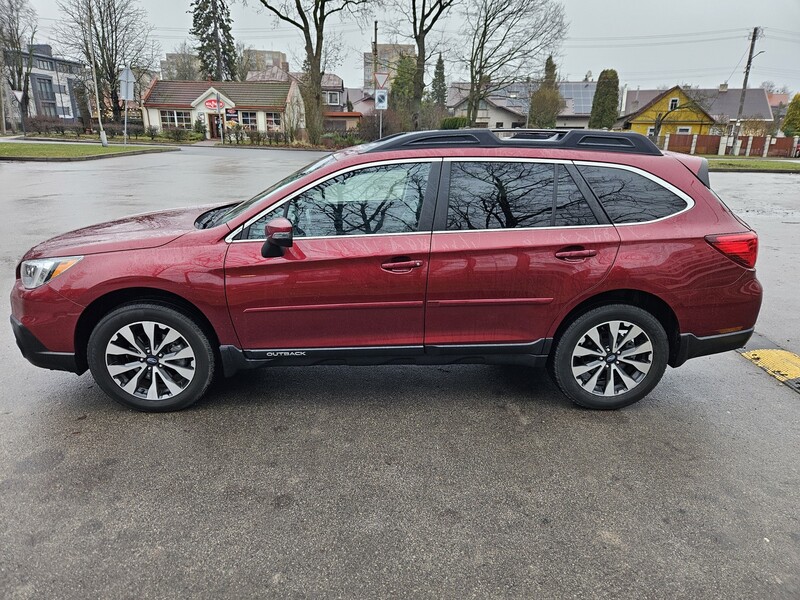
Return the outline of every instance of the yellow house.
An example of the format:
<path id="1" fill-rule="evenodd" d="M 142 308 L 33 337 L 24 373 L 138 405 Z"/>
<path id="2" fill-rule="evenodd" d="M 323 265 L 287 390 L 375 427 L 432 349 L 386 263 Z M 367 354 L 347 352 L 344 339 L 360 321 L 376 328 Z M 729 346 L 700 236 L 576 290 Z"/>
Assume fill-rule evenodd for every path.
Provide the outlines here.
<path id="1" fill-rule="evenodd" d="M 638 110 L 622 117 L 617 123 L 622 129 L 629 130 L 649 136 L 653 135 L 658 127 L 658 136 L 669 134 L 709 134 L 714 125 L 715 121 L 702 106 L 683 91 L 680 86 L 676 86 L 658 95 Z"/>

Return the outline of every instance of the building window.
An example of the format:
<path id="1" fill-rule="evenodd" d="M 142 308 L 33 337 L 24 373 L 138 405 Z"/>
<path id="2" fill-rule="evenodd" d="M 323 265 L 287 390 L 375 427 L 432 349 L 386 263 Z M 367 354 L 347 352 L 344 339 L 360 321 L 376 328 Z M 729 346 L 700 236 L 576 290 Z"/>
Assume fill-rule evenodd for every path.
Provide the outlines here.
<path id="1" fill-rule="evenodd" d="M 337 90 L 337 92 L 326 92 L 326 103 L 329 105 L 340 105 L 340 94 Z"/>
<path id="2" fill-rule="evenodd" d="M 268 128 L 279 128 L 281 125 L 281 117 L 280 113 L 266 113 L 266 123 Z"/>
<path id="3" fill-rule="evenodd" d="M 257 129 L 257 112 L 244 112 L 243 110 L 240 114 L 240 120 L 241 124 L 244 128 L 253 130 Z"/>
<path id="4" fill-rule="evenodd" d="M 648 127 L 647 132 L 647 136 L 653 136 L 655 132 L 655 127 L 651 126 L 652 127 Z"/>
<path id="5" fill-rule="evenodd" d="M 504 123 L 502 122 L 496 122 L 496 128 L 498 129 L 502 129 L 504 127 Z"/>
<path id="6" fill-rule="evenodd" d="M 681 126 L 677 128 L 677 133 L 680 134 L 691 134 L 692 130 L 690 126 Z"/>
<path id="7" fill-rule="evenodd" d="M 42 108 L 42 115 L 50 117 L 57 117 L 58 114 L 55 103 L 51 102 L 42 102 L 41 106 Z"/>
<path id="8" fill-rule="evenodd" d="M 40 101 L 55 101 L 55 95 L 51 80 L 45 79 L 37 79 L 36 81 L 37 89 Z"/>
<path id="9" fill-rule="evenodd" d="M 679 98 L 671 98 L 669 104 L 669 110 L 675 110 L 678 108 L 679 104 Z"/>
<path id="10" fill-rule="evenodd" d="M 186 129 L 191 129 L 193 125 L 192 120 L 191 111 L 184 111 L 162 110 L 160 112 L 161 124 L 162 128 L 176 127 Z"/>
<path id="11" fill-rule="evenodd" d="M 58 107 L 58 116 L 65 117 L 71 117 L 71 110 L 69 106 L 64 106 L 62 107 Z"/>
<path id="12" fill-rule="evenodd" d="M 37 69 L 52 71 L 54 70 L 54 66 L 52 61 L 43 59 L 38 59 L 38 57 L 35 61 L 35 65 Z"/>

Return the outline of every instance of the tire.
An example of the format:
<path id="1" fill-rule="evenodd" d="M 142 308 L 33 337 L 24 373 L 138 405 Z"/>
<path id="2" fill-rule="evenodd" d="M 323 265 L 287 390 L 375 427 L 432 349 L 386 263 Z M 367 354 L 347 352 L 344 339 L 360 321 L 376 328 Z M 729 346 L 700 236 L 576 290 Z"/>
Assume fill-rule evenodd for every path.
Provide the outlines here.
<path id="1" fill-rule="evenodd" d="M 635 403 L 651 392 L 663 376 L 668 361 L 669 347 L 667 335 L 661 323 L 650 313 L 640 308 L 622 304 L 614 304 L 593 309 L 577 317 L 567 328 L 557 341 L 551 365 L 551 372 L 556 383 L 563 393 L 576 404 L 587 408 L 608 410 L 621 408 Z"/>
<path id="2" fill-rule="evenodd" d="M 116 401 L 124 405 L 141 411 L 156 412 L 174 411 L 189 407 L 203 396 L 214 375 L 215 356 L 207 336 L 193 320 L 175 308 L 149 303 L 122 305 L 102 318 L 90 335 L 87 351 L 88 364 L 94 378 L 102 390 Z"/>

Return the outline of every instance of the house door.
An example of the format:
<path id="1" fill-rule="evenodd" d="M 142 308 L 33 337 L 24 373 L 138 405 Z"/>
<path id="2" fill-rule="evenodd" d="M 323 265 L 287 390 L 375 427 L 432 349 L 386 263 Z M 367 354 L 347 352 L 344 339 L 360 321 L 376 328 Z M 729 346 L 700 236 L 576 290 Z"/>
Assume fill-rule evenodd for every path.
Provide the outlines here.
<path id="1" fill-rule="evenodd" d="M 220 128 L 219 123 L 219 115 L 215 113 L 208 113 L 207 117 L 208 123 L 208 130 L 211 138 L 220 138 L 219 132 Z"/>

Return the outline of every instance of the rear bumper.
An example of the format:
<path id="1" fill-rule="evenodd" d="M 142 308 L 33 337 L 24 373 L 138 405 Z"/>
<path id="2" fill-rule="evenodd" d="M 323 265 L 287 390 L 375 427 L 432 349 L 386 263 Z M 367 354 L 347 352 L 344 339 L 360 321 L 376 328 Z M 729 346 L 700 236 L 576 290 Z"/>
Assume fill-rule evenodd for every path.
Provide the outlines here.
<path id="1" fill-rule="evenodd" d="M 743 347 L 753 334 L 754 328 L 745 330 L 712 336 L 698 337 L 693 334 L 681 334 L 677 351 L 669 364 L 673 367 L 677 367 L 685 363 L 688 359 L 737 349 Z"/>
<path id="2" fill-rule="evenodd" d="M 17 319 L 12 315 L 10 319 L 16 342 L 23 356 L 35 366 L 52 370 L 69 371 L 80 375 L 85 369 L 78 368 L 74 353 L 49 351 L 36 336 L 32 333 Z"/>

